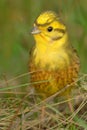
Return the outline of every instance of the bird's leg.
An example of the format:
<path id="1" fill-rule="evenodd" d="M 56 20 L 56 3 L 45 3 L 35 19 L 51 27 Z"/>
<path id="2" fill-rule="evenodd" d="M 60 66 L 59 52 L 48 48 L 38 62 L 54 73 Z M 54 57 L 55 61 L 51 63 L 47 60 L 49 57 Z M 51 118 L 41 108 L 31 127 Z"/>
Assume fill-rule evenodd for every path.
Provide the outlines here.
<path id="1" fill-rule="evenodd" d="M 74 109 L 72 104 L 71 101 L 68 101 L 69 108 L 72 114 L 74 111 Z"/>
<path id="2" fill-rule="evenodd" d="M 70 95 L 67 95 L 68 103 L 69 108 L 72 114 L 74 112 L 74 108 L 71 100 L 69 99 L 71 99 Z"/>
<path id="3" fill-rule="evenodd" d="M 43 122 L 45 115 L 45 105 L 43 105 L 41 109 L 41 121 Z"/>

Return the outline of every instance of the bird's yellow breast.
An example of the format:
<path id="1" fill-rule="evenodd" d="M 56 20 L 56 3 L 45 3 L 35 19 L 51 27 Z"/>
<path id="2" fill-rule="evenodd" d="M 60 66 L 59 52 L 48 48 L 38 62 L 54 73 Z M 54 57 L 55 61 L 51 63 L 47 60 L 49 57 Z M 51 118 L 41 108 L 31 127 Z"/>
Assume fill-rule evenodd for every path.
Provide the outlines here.
<path id="1" fill-rule="evenodd" d="M 53 53 L 50 48 L 49 50 L 47 49 L 44 54 L 36 51 L 38 50 L 36 49 L 35 48 L 34 55 L 35 53 L 35 57 L 34 61 L 36 66 L 40 65 L 38 66 L 43 69 L 47 67 L 49 67 L 46 69 L 52 70 L 61 69 L 69 65 L 70 62 L 69 57 L 64 50 L 60 50 L 56 52 L 57 51 L 53 51 Z M 50 52 L 51 50 L 51 54 Z"/>

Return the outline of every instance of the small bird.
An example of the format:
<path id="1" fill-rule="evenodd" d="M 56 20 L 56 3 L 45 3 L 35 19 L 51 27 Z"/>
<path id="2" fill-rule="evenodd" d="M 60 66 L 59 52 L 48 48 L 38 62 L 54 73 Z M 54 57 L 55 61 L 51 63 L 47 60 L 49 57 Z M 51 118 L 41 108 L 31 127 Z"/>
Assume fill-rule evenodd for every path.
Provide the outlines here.
<path id="1" fill-rule="evenodd" d="M 68 35 L 66 27 L 59 17 L 55 12 L 51 11 L 47 11 L 42 13 L 41 13 L 39 17 L 35 20 L 33 29 L 31 33 L 34 36 L 35 40 L 35 45 L 31 52 L 29 64 L 29 71 L 32 72 L 31 75 L 30 80 L 33 84 L 33 86 L 38 94 L 42 95 L 43 98 L 46 98 L 60 91 L 68 85 L 73 84 L 76 80 L 78 76 L 80 65 L 79 58 L 75 49 L 73 48 L 71 43 L 68 38 Z M 71 85 L 69 88 L 65 89 L 65 91 L 60 94 L 63 96 L 69 97 L 71 95 L 70 92 L 72 89 L 74 85 Z"/>

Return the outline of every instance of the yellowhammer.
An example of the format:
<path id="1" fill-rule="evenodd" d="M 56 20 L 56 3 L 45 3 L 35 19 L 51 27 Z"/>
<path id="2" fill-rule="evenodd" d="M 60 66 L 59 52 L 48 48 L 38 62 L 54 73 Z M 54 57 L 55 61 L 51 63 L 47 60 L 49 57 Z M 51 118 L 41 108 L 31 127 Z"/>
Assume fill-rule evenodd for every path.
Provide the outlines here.
<path id="1" fill-rule="evenodd" d="M 35 88 L 36 92 L 45 97 L 45 98 L 50 96 L 59 91 L 68 85 L 72 83 L 77 79 L 79 70 L 79 59 L 77 55 L 76 50 L 72 47 L 71 42 L 69 42 L 66 26 L 62 23 L 60 19 L 56 13 L 52 11 L 47 11 L 40 14 L 40 15 L 36 20 L 34 24 L 34 27 L 31 33 L 32 33 L 35 39 L 36 43 L 34 48 L 32 51 L 30 60 L 29 65 L 29 69 L 31 73 L 31 82 L 33 82 L 33 87 Z M 72 85 L 63 92 L 62 95 L 66 95 L 69 96 L 70 94 L 70 89 L 72 89 L 73 85 Z M 34 82 L 38 82 L 36 83 L 34 83 Z"/>

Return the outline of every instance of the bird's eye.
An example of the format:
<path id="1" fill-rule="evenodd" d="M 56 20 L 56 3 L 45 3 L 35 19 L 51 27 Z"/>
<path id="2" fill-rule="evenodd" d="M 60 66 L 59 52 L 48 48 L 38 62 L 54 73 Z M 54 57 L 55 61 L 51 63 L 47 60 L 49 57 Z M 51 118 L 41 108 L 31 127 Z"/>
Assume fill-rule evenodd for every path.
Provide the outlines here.
<path id="1" fill-rule="evenodd" d="M 47 28 L 48 32 L 50 32 L 54 29 L 52 28 L 54 27 L 50 26 Z"/>

